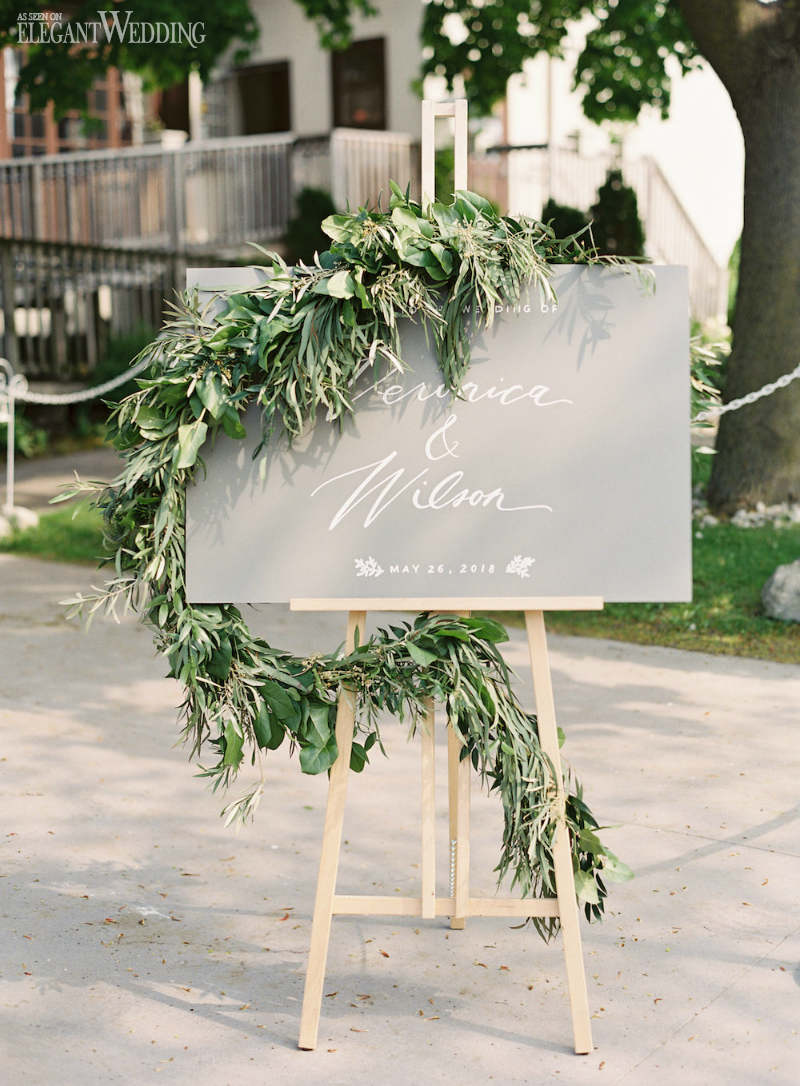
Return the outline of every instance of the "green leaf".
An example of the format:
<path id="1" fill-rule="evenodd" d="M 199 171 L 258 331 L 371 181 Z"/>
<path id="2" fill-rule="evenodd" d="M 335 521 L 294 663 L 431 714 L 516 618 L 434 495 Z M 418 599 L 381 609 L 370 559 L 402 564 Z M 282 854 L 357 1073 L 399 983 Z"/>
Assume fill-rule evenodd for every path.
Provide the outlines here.
<path id="1" fill-rule="evenodd" d="M 223 760 L 223 765 L 229 766 L 238 767 L 242 760 L 242 756 L 243 738 L 236 729 L 233 722 L 227 722 L 224 733 L 225 749 Z"/>
<path id="2" fill-rule="evenodd" d="M 325 218 L 321 224 L 321 228 L 324 233 L 335 241 L 340 242 L 349 240 L 353 237 L 354 230 L 352 217 L 348 215 L 335 214 Z"/>
<path id="3" fill-rule="evenodd" d="M 314 287 L 314 292 L 331 296 L 336 298 L 345 299 L 353 297 L 356 291 L 354 278 L 349 270 L 339 270 L 328 278 L 320 280 Z"/>
<path id="4" fill-rule="evenodd" d="M 427 667 L 438 660 L 438 657 L 433 653 L 421 648 L 421 647 L 413 642 L 409 641 L 406 646 L 408 653 L 416 663 L 423 667 Z"/>
<path id="5" fill-rule="evenodd" d="M 221 421 L 224 432 L 231 438 L 240 440 L 246 438 L 247 432 L 239 417 L 235 408 L 229 406 L 222 415 Z"/>
<path id="6" fill-rule="evenodd" d="M 395 206 L 391 214 L 391 218 L 396 227 L 408 229 L 415 233 L 420 233 L 420 220 L 408 206 Z"/>
<path id="7" fill-rule="evenodd" d="M 226 405 L 223 395 L 222 385 L 219 376 L 214 373 L 208 373 L 196 386 L 197 395 L 214 420 L 218 420 L 225 409 Z"/>
<path id="8" fill-rule="evenodd" d="M 223 683 L 228 677 L 232 663 L 232 648 L 230 639 L 223 638 L 218 649 L 214 652 L 207 665 L 207 672 L 214 678 Z"/>
<path id="9" fill-rule="evenodd" d="M 496 218 L 496 212 L 491 202 L 484 197 L 469 190 L 457 190 L 455 205 L 458 210 L 466 207 L 474 211 L 478 211 L 487 216 L 492 218 Z"/>
<path id="10" fill-rule="evenodd" d="M 303 772 L 309 774 L 318 774 L 331 768 L 338 755 L 338 748 L 336 742 L 335 735 L 331 734 L 329 742 L 325 747 L 321 748 L 311 746 L 302 748 L 300 752 L 300 765 Z"/>
<path id="11" fill-rule="evenodd" d="M 270 713 L 266 705 L 262 704 L 253 722 L 253 728 L 256 741 L 259 747 L 274 750 L 280 746 L 285 736 L 285 730 L 275 714 Z"/>
<path id="12" fill-rule="evenodd" d="M 482 617 L 478 618 L 472 617 L 467 619 L 463 620 L 473 631 L 476 636 L 492 643 L 500 643 L 507 642 L 509 638 L 508 632 L 502 624 L 492 619 Z"/>
<path id="13" fill-rule="evenodd" d="M 179 426 L 178 431 L 178 443 L 174 456 L 174 468 L 179 469 L 186 469 L 191 467 L 195 464 L 199 451 L 205 440 L 208 428 L 205 422 L 199 420 L 193 423 Z"/>
<path id="14" fill-rule="evenodd" d="M 369 760 L 368 755 L 368 749 L 366 746 L 354 741 L 351 748 L 350 765 L 351 770 L 358 773 L 362 772 Z"/>
<path id="15" fill-rule="evenodd" d="M 430 246 L 430 251 L 436 259 L 445 273 L 449 275 L 453 269 L 453 255 L 451 251 L 440 243 L 436 242 Z"/>
<path id="16" fill-rule="evenodd" d="M 156 408 L 144 405 L 140 405 L 136 412 L 135 421 L 141 430 L 148 430 L 159 431 L 164 424 L 165 419 L 162 413 Z"/>
<path id="17" fill-rule="evenodd" d="M 577 868 L 574 872 L 576 892 L 577 899 L 581 902 L 598 905 L 600 900 L 596 884 L 591 873 Z"/>
<path id="18" fill-rule="evenodd" d="M 608 880 L 616 882 L 628 881 L 634 878 L 634 872 L 630 867 L 620 860 L 611 852 L 605 848 L 602 868 L 603 874 Z"/>
<path id="19" fill-rule="evenodd" d="M 268 680 L 261 686 L 262 694 L 270 709 L 284 725 L 295 734 L 301 721 L 301 711 L 299 702 L 293 699 L 284 688 L 275 682 Z"/>
<path id="20" fill-rule="evenodd" d="M 331 734 L 329 704 L 309 704 L 304 731 L 304 740 L 314 746 L 322 748 L 329 742 Z"/>

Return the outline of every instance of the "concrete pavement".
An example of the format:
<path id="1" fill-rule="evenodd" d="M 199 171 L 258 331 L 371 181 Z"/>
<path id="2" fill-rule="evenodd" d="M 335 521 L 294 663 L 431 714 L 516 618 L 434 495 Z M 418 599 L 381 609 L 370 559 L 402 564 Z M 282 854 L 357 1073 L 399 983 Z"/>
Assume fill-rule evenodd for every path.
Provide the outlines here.
<path id="1" fill-rule="evenodd" d="M 107 446 L 77 451 L 70 454 L 26 460 L 20 457 L 15 458 L 15 505 L 30 509 L 40 514 L 53 510 L 49 500 L 60 493 L 63 485 L 72 481 L 76 471 L 83 480 L 103 480 L 111 483 L 121 468 L 122 462 L 114 450 Z M 5 465 L 0 476 L 0 486 L 5 486 Z"/>
<path id="2" fill-rule="evenodd" d="M 596 1051 L 585 1057 L 573 1056 L 561 947 L 497 920 L 469 920 L 464 932 L 450 932 L 443 921 L 343 917 L 334 921 L 318 1051 L 304 1054 L 295 1049 L 325 798 L 325 779 L 304 777 L 281 752 L 267 762 L 268 787 L 254 825 L 237 834 L 217 818 L 224 799 L 207 791 L 175 744 L 180 691 L 153 653 L 149 634 L 133 622 L 96 621 L 88 632 L 66 622 L 57 602 L 99 577 L 90 569 L 0 555 L 0 775 L 4 852 L 1 869 L 0 1081 L 38 1086 L 111 1083 L 274 1084 L 538 1083 L 712 1086 L 794 1085 L 800 1063 L 800 847 L 797 830 L 799 667 L 577 638 L 550 638 L 558 709 L 568 739 L 564 753 L 577 770 L 613 849 L 637 871 L 633 882 L 612 887 L 606 921 L 582 928 Z M 389 759 L 377 755 L 361 777 L 351 776 L 340 892 L 414 893 L 418 877 L 419 744 L 406 742 L 404 725 L 385 722 Z M 251 622 L 288 648 L 330 648 L 342 639 L 343 616 L 290 616 L 283 608 L 261 609 Z M 472 882 L 476 893 L 491 893 L 500 832 L 499 804 L 473 788 Z M 447 890 L 444 726 L 439 725 L 440 893 Z M 515 632 L 507 658 L 524 675 L 525 647 Z"/>

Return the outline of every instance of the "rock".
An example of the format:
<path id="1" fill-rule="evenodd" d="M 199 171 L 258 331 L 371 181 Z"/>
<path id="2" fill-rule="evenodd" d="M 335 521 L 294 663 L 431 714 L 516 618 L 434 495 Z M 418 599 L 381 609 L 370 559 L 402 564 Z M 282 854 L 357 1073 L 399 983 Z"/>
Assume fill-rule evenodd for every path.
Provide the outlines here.
<path id="1" fill-rule="evenodd" d="M 786 621 L 800 622 L 800 558 L 794 562 L 778 566 L 764 586 L 761 597 L 765 612 L 771 617 Z"/>
<path id="2" fill-rule="evenodd" d="M 730 522 L 737 527 L 748 528 L 759 522 L 758 514 L 741 508 L 736 511 Z"/>
<path id="3" fill-rule="evenodd" d="M 11 527 L 17 530 L 22 530 L 29 528 L 36 527 L 40 521 L 38 515 L 33 511 L 23 507 L 6 505 L 2 507 L 2 519 L 8 523 Z"/>

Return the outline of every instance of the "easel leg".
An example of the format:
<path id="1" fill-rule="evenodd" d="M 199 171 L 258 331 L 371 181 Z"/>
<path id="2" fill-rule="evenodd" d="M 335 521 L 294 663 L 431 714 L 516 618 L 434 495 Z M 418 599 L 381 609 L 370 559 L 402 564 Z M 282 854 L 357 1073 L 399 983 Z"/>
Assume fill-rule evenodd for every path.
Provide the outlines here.
<path id="1" fill-rule="evenodd" d="M 448 775 L 450 851 L 452 894 L 455 898 L 454 913 L 450 923 L 451 929 L 464 930 L 469 897 L 469 874 L 470 852 L 469 845 L 470 823 L 470 759 L 460 760 L 462 744 L 452 726 L 448 725 Z"/>
<path id="2" fill-rule="evenodd" d="M 434 918 L 436 914 L 436 871 L 435 848 L 435 720 L 433 699 L 428 699 L 425 718 L 421 722 L 421 882 L 422 918 Z"/>
<path id="3" fill-rule="evenodd" d="M 575 1053 L 585 1054 L 593 1050 L 587 988 L 583 960 L 579 910 L 576 898 L 570 846 L 566 827 L 562 820 L 557 831 L 553 848 L 556 885 L 572 1017 Z M 553 764 L 560 790 L 562 785 L 562 775 L 554 703 L 543 611 L 525 612 L 526 626 L 533 678 L 540 741 L 542 748 Z"/>
<path id="4" fill-rule="evenodd" d="M 316 1047 L 326 964 L 338 867 L 355 716 L 355 699 L 352 691 L 342 689 L 339 699 L 336 726 L 338 757 L 331 770 L 312 927 L 311 938 L 298 1044 L 298 1048 L 311 1050 Z M 350 612 L 348 616 L 346 651 L 353 651 L 356 629 L 363 629 L 366 616 L 364 612 Z"/>

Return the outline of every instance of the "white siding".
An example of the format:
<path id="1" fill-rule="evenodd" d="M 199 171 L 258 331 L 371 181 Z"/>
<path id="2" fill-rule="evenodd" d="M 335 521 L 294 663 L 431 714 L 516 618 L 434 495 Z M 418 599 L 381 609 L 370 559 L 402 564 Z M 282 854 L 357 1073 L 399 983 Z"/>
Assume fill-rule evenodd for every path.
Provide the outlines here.
<path id="1" fill-rule="evenodd" d="M 248 63 L 288 60 L 290 64 L 290 82 L 292 130 L 298 135 L 316 135 L 329 131 L 333 118 L 331 96 L 331 55 L 320 47 L 316 29 L 293 0 L 253 0 L 252 8 L 261 28 L 261 34 Z M 381 37 L 386 38 L 386 83 L 387 129 L 419 135 L 419 100 L 410 88 L 410 82 L 417 76 L 420 62 L 419 29 L 423 7 L 415 0 L 381 0 L 379 14 L 371 19 L 357 18 L 354 23 L 354 40 Z"/>

